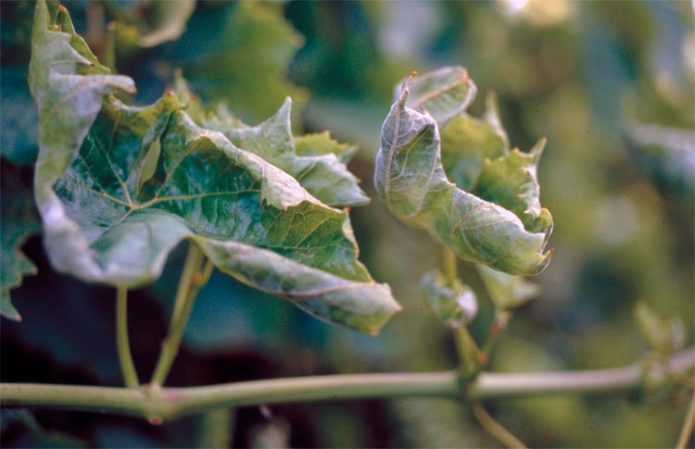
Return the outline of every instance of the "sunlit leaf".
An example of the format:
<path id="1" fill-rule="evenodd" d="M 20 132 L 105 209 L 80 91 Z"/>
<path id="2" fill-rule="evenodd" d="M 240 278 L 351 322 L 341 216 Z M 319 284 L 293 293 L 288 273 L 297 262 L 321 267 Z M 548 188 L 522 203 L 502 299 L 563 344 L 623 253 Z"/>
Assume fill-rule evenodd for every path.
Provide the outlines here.
<path id="1" fill-rule="evenodd" d="M 539 274 L 547 265 L 551 254 L 543 251 L 553 223 L 548 212 L 536 211 L 533 194 L 537 194 L 537 185 L 528 185 L 535 180 L 533 168 L 514 160 L 514 152 L 504 155 L 509 161 L 503 160 L 500 167 L 491 166 L 492 173 L 480 183 L 477 178 L 472 191 L 467 191 L 450 182 L 442 164 L 440 132 L 438 122 L 426 111 L 422 113 L 407 106 L 409 93 L 407 87 L 393 105 L 382 127 L 381 144 L 376 160 L 375 181 L 378 194 L 394 215 L 410 225 L 427 230 L 432 237 L 451 248 L 457 256 L 463 259 L 484 264 L 503 272 L 519 275 Z M 507 161 L 523 175 L 505 179 L 496 178 L 494 171 L 508 173 Z M 488 201 L 475 193 L 478 186 L 500 197 L 493 199 L 503 204 Z M 541 223 L 528 230 L 524 223 L 537 220 Z M 453 111 L 460 110 L 447 102 L 447 106 Z M 517 210 L 504 208 L 507 204 Z M 521 192 L 525 198 L 516 197 Z M 522 209 L 524 213 L 514 214 Z"/>
<path id="2" fill-rule="evenodd" d="M 308 193 L 293 177 L 253 153 L 235 146 L 221 133 L 196 126 L 174 94 L 169 92 L 156 103 L 145 107 L 128 106 L 106 94 L 118 88 L 132 91 L 133 81 L 126 77 L 88 73 L 99 68 L 87 48 L 70 46 L 79 36 L 50 30 L 44 2 L 38 2 L 30 82 L 40 113 L 40 148 L 36 178 L 36 197 L 43 221 L 46 246 L 50 260 L 57 269 L 88 281 L 135 287 L 158 278 L 168 255 L 184 238 L 199 246 L 220 270 L 253 287 L 286 298 L 318 317 L 374 334 L 398 308 L 387 285 L 375 283 L 357 257 L 357 248 L 347 213 L 327 206 Z"/>

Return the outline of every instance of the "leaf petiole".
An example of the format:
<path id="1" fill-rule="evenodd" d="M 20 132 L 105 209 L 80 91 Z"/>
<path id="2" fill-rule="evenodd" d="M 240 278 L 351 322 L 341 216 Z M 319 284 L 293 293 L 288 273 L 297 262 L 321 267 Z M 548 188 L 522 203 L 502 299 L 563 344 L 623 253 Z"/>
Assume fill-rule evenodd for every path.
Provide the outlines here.
<path id="1" fill-rule="evenodd" d="M 127 288 L 120 285 L 117 289 L 116 312 L 116 320 L 117 348 L 122 375 L 126 386 L 134 388 L 139 386 L 139 382 L 131 354 L 128 334 L 127 319 Z"/>
<path id="2" fill-rule="evenodd" d="M 177 291 L 168 334 L 163 342 L 159 358 L 150 382 L 153 388 L 158 388 L 163 384 L 172 366 L 178 352 L 183 334 L 191 312 L 196 297 L 199 290 L 209 278 L 212 272 L 211 262 L 208 261 L 202 274 L 200 272 L 201 266 L 205 257 L 199 247 L 194 243 L 190 241 L 184 266 Z"/>

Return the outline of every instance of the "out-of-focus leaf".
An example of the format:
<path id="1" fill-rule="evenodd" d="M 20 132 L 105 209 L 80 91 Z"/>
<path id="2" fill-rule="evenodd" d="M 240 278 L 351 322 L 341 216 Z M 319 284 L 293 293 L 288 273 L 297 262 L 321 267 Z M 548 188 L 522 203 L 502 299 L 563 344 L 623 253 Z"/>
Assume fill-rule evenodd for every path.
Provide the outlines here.
<path id="1" fill-rule="evenodd" d="M 36 274 L 36 267 L 19 249 L 29 236 L 40 231 L 40 222 L 35 210 L 31 192 L 22 182 L 19 171 L 8 164 L 3 163 L 3 173 L 0 180 L 1 184 L 0 196 L 2 205 L 0 209 L 0 239 L 2 246 L 0 253 L 0 315 L 18 321 L 22 318 L 10 301 L 10 290 L 21 285 L 23 276 Z"/>
<path id="2" fill-rule="evenodd" d="M 142 33 L 140 40 L 140 44 L 145 47 L 152 47 L 177 38 L 184 32 L 186 23 L 195 8 L 196 0 L 171 0 L 166 2 L 158 1 L 154 1 L 148 2 L 148 5 L 146 17 L 153 22 L 150 29 Z"/>
<path id="3" fill-rule="evenodd" d="M 80 74 L 79 70 L 93 71 L 98 64 L 85 46 L 72 47 L 70 43 L 83 43 L 77 35 L 49 30 L 45 3 L 38 2 L 31 68 L 31 87 L 40 111 L 40 149 L 36 178 L 36 197 L 43 220 L 48 257 L 56 268 L 85 280 L 132 287 L 148 283 L 160 275 L 167 256 L 184 238 L 199 246 L 220 270 L 253 287 L 286 298 L 316 316 L 374 334 L 399 307 L 387 285 L 375 283 L 357 257 L 357 248 L 347 213 L 326 206 L 303 189 L 294 178 L 254 154 L 236 147 L 220 133 L 197 127 L 171 92 L 149 107 L 130 107 L 105 94 L 116 88 L 128 90 L 134 88 L 131 78 L 108 75 Z"/>
<path id="4" fill-rule="evenodd" d="M 525 303 L 537 296 L 540 292 L 540 287 L 527 281 L 522 277 L 509 275 L 492 269 L 486 266 L 478 265 L 478 271 L 488 293 L 496 308 L 504 310 L 512 309 Z"/>
<path id="5" fill-rule="evenodd" d="M 638 157 L 638 162 L 655 175 L 665 177 L 670 181 L 686 186 L 684 190 L 691 192 L 695 184 L 695 133 L 691 130 L 644 124 L 633 122 L 628 129 L 629 137 L 641 148 Z"/>
<path id="6" fill-rule="evenodd" d="M 286 69 L 292 57 L 302 44 L 302 38 L 283 17 L 280 6 L 258 2 L 245 1 L 240 3 L 211 2 L 198 9 L 189 22 L 188 30 L 177 43 L 173 56 L 178 58 L 186 77 L 206 102 L 225 100 L 244 121 L 255 122 L 263 120 L 278 110 L 286 96 L 291 95 L 300 113 L 307 98 L 307 92 L 285 80 Z"/>
<path id="7" fill-rule="evenodd" d="M 289 448 L 290 428 L 289 423 L 285 420 L 276 418 L 253 429 L 251 437 L 251 447 L 255 449 L 280 449 Z"/>
<path id="8" fill-rule="evenodd" d="M 30 411 L 25 409 L 11 410 L 13 409 L 2 409 L 0 412 L 0 428 L 3 432 L 12 425 L 16 424 L 24 426 L 29 432 L 19 438 L 21 442 L 19 447 L 38 447 L 65 448 L 82 448 L 87 447 L 86 443 L 78 438 L 61 432 L 49 431 L 44 430 Z"/>
<path id="9" fill-rule="evenodd" d="M 36 140 L 36 125 L 38 118 L 35 105 L 34 105 L 26 82 L 27 74 L 26 66 L 16 66 L 8 67 L 4 66 L 0 78 L 0 84 L 2 92 L 0 99 L 0 126 L 2 130 L 0 134 L 0 153 L 11 162 L 17 164 L 30 164 L 34 162 L 38 148 Z"/>
<path id="10" fill-rule="evenodd" d="M 422 277 L 421 284 L 426 298 L 431 308 L 443 324 L 452 327 L 457 327 L 465 325 L 471 322 L 476 316 L 478 309 L 477 299 L 475 293 L 467 286 L 463 284 L 458 280 L 455 280 L 454 285 L 450 285 L 446 278 L 440 271 L 435 269 Z"/>
<path id="11" fill-rule="evenodd" d="M 105 7 L 119 19 L 114 22 L 119 51 L 129 53 L 139 47 L 153 47 L 179 38 L 185 31 L 187 22 L 195 9 L 196 0 L 171 0 L 167 1 L 147 0 L 142 1 L 116 2 L 106 2 Z"/>
<path id="12" fill-rule="evenodd" d="M 439 126 L 429 113 L 421 113 L 407 106 L 409 91 L 404 89 L 400 98 L 396 100 L 382 127 L 381 144 L 376 160 L 375 181 L 377 192 L 393 214 L 406 223 L 427 230 L 433 238 L 450 247 L 459 258 L 480 263 L 511 274 L 523 275 L 538 274 L 547 266 L 551 253 L 544 250 L 551 227 L 545 219 L 546 228 L 530 230 L 526 229 L 520 217 L 502 206 L 485 200 L 456 186 L 448 180 L 442 164 Z"/>
<path id="13" fill-rule="evenodd" d="M 348 171 L 344 163 L 339 160 L 337 155 L 329 151 L 333 149 L 345 151 L 346 147 L 333 142 L 328 136 L 319 135 L 312 137 L 315 152 L 323 150 L 324 154 L 303 156 L 298 154 L 291 129 L 291 99 L 287 98 L 281 108 L 274 116 L 257 126 L 253 127 L 238 124 L 234 119 L 223 121 L 217 118 L 203 122 L 204 127 L 222 132 L 234 144 L 257 155 L 290 174 L 309 192 L 324 203 L 333 206 L 357 206 L 367 204 L 370 200 L 359 187 L 357 178 Z M 311 150 L 304 141 L 304 151 Z"/>
<path id="14" fill-rule="evenodd" d="M 34 2 L 28 1 L 15 1 L 2 4 L 2 14 L 0 18 L 0 41 L 2 60 L 0 67 L 0 129 L 0 154 L 15 165 L 31 164 L 35 161 L 38 148 L 36 138 L 36 124 L 38 120 L 36 108 L 32 100 L 27 83 L 28 66 L 31 41 L 31 34 L 33 19 Z"/>
<path id="15" fill-rule="evenodd" d="M 685 342 L 684 328 L 681 320 L 676 317 L 669 319 L 660 316 L 648 305 L 646 301 L 639 301 L 635 306 L 633 312 L 639 328 L 641 335 L 651 348 L 662 353 L 667 354 L 682 348 Z"/>

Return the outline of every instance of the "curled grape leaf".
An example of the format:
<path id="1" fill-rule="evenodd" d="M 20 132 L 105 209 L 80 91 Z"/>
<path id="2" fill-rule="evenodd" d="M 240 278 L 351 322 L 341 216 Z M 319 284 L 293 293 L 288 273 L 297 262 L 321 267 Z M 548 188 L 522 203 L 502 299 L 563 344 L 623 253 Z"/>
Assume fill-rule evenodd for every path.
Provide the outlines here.
<path id="1" fill-rule="evenodd" d="M 294 178 L 257 155 L 233 145 L 222 133 L 196 126 L 174 93 L 165 94 L 157 103 L 144 107 L 129 106 L 106 94 L 117 88 L 133 89 L 130 78 L 93 73 L 97 63 L 87 48 L 70 44 L 79 38 L 69 26 L 66 32 L 52 31 L 43 1 L 37 5 L 30 83 L 40 114 L 40 151 L 37 163 L 36 198 L 43 221 L 46 247 L 50 259 L 55 268 L 88 281 L 135 287 L 158 278 L 168 255 L 184 238 L 199 246 L 220 270 L 253 287 L 286 298 L 320 318 L 374 334 L 399 307 L 387 285 L 375 283 L 357 257 L 358 251 L 347 212 L 329 207 L 308 193 Z"/>
<path id="2" fill-rule="evenodd" d="M 464 190 L 450 181 L 442 163 L 441 124 L 425 109 L 432 100 L 415 102 L 423 112 L 409 107 L 409 89 L 405 86 L 391 109 L 382 127 L 381 144 L 376 160 L 375 183 L 377 192 L 392 213 L 406 223 L 428 231 L 432 237 L 451 248 L 457 256 L 463 259 L 487 265 L 499 271 L 517 275 L 539 274 L 549 263 L 551 253 L 544 250 L 552 228 L 552 220 L 548 211 L 540 208 L 537 202 L 538 189 L 535 174 L 538 150 L 528 157 L 514 152 L 504 154 L 490 163 L 486 162 L 472 189 Z M 448 117 L 438 102 L 437 117 Z M 461 109 L 447 102 L 446 106 L 457 112 Z M 427 98 L 427 94 L 418 91 L 420 98 Z M 455 72 L 460 72 L 461 68 L 450 68 Z"/>
<path id="3" fill-rule="evenodd" d="M 478 271 L 488 293 L 493 303 L 497 309 L 503 310 L 507 310 L 515 308 L 526 303 L 540 294 L 540 287 L 533 283 L 527 281 L 522 277 L 509 275 L 492 269 L 483 265 L 477 265 Z"/>
<path id="4" fill-rule="evenodd" d="M 473 189 L 482 170 L 486 159 L 495 159 L 509 153 L 509 145 L 507 135 L 501 126 L 494 94 L 487 94 L 487 109 L 483 119 L 472 117 L 464 113 L 457 115 L 441 131 L 442 162 L 449 179 L 460 188 L 467 190 Z"/>
<path id="5" fill-rule="evenodd" d="M 427 111 L 442 128 L 451 120 L 465 111 L 476 95 L 477 88 L 463 67 L 443 67 L 418 76 L 412 77 L 397 85 L 394 97 L 399 99 L 406 84 L 410 93 L 408 107 L 422 112 Z"/>
<path id="6" fill-rule="evenodd" d="M 478 311 L 478 305 L 475 293 L 467 286 L 461 283 L 458 279 L 454 281 L 453 285 L 447 282 L 446 278 L 440 271 L 436 269 L 422 276 L 421 283 L 426 298 L 431 308 L 443 324 L 452 327 L 458 327 L 470 323 L 475 317 Z"/>
<path id="7" fill-rule="evenodd" d="M 40 231 L 40 223 L 36 214 L 30 191 L 27 187 L 23 185 L 19 171 L 3 161 L 0 193 L 2 208 L 0 208 L 0 239 L 2 246 L 0 253 L 0 315 L 17 321 L 21 319 L 20 315 L 11 303 L 10 290 L 21 285 L 23 276 L 36 274 L 36 267 L 20 250 L 21 245 L 33 234 Z"/>

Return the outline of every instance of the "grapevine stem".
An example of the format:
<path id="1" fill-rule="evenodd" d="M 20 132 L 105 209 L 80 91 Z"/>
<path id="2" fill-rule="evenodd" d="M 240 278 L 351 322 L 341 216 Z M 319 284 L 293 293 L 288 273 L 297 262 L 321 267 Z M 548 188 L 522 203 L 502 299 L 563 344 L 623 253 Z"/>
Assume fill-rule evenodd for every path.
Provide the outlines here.
<path id="1" fill-rule="evenodd" d="M 168 334 L 163 342 L 159 358 L 150 382 L 151 386 L 156 389 L 164 383 L 178 352 L 183 334 L 191 312 L 198 291 L 202 284 L 202 276 L 198 271 L 205 256 L 195 243 L 190 242 L 184 266 L 178 288 Z"/>
<path id="2" fill-rule="evenodd" d="M 119 285 L 117 288 L 116 313 L 116 320 L 117 346 L 118 354 L 122 375 L 126 386 L 131 388 L 138 387 L 139 381 L 132 357 L 129 342 L 127 320 L 127 288 Z"/>
<path id="3" fill-rule="evenodd" d="M 495 420 L 479 402 L 478 402 L 473 404 L 472 409 L 476 418 L 482 427 L 492 436 L 501 443 L 511 449 L 527 449 L 527 446 L 509 431 Z"/>
<path id="4" fill-rule="evenodd" d="M 453 286 L 458 277 L 457 268 L 457 259 L 455 254 L 447 247 L 443 247 L 443 259 L 444 273 L 450 286 Z"/>
<path id="5" fill-rule="evenodd" d="M 621 395 L 637 391 L 643 385 L 644 365 L 640 362 L 623 367 L 581 371 L 521 373 L 481 373 L 475 380 L 462 384 L 457 372 L 351 374 L 264 380 L 195 387 L 151 389 L 148 385 L 137 388 L 127 388 L 63 385 L 10 383 L 0 384 L 0 395 L 3 407 L 26 407 L 92 411 L 148 418 L 160 418 L 153 422 L 230 407 L 269 404 L 398 397 L 447 397 L 457 400 L 478 401 L 492 399 L 535 397 L 563 394 L 606 394 Z M 695 347 L 671 356 L 666 365 L 669 376 L 684 375 L 695 368 Z"/>
<path id="6" fill-rule="evenodd" d="M 676 449 L 685 449 L 689 440 L 693 437 L 693 428 L 695 424 L 695 394 L 692 399 L 685 419 L 676 445 Z"/>

